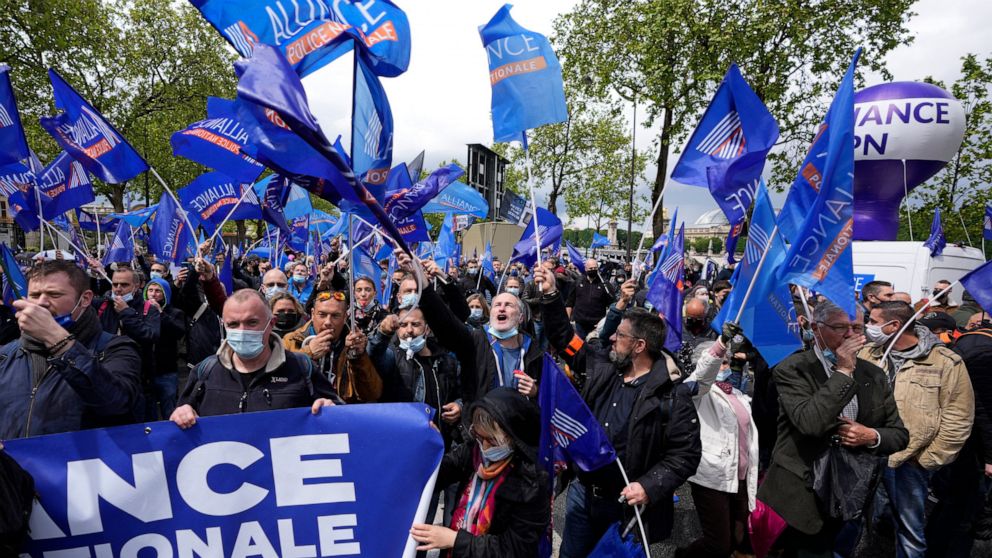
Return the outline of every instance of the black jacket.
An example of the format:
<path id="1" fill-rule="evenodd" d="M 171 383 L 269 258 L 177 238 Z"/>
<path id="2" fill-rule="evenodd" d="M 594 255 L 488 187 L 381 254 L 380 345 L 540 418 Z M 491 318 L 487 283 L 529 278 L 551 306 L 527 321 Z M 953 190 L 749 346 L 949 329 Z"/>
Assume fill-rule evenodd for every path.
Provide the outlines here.
<path id="1" fill-rule="evenodd" d="M 432 287 L 423 288 L 420 306 L 427 323 L 441 345 L 454 352 L 461 365 L 461 376 L 460 381 L 463 401 L 470 402 L 478 399 L 495 387 L 498 367 L 489 336 L 485 331 L 471 328 L 458 319 L 445 304 Z M 525 373 L 539 382 L 543 365 L 542 357 L 543 352 L 537 343 L 531 343 L 523 357 Z"/>
<path id="2" fill-rule="evenodd" d="M 168 304 L 160 314 L 161 331 L 158 341 L 155 345 L 153 366 L 155 375 L 175 373 L 179 371 L 179 346 L 186 334 L 187 329 L 186 316 L 184 312 Z"/>
<path id="3" fill-rule="evenodd" d="M 500 388 L 491 391 L 476 404 L 487 410 L 513 439 L 514 455 L 510 471 L 495 493 L 494 515 L 487 533 L 477 537 L 464 530 L 458 530 L 452 552 L 452 558 L 518 558 L 538 556 L 539 543 L 547 529 L 551 514 L 547 474 L 537 465 L 536 452 L 539 437 L 540 413 L 536 405 L 511 388 Z M 445 455 L 441 464 L 437 486 L 446 486 L 454 482 L 459 482 L 458 496 L 459 502 L 469 480 L 472 479 L 480 461 L 476 444 L 471 441 L 457 446 Z M 468 423 L 474 407 L 462 415 Z"/>
<path id="4" fill-rule="evenodd" d="M 624 465 L 631 481 L 640 483 L 649 497 L 649 505 L 644 515 L 649 541 L 657 542 L 670 536 L 674 517 L 673 492 L 696 472 L 701 455 L 700 429 L 696 411 L 688 387 L 671 381 L 665 359 L 659 359 L 655 363 L 634 404 L 628 427 Z M 564 357 L 574 373 L 586 377 L 581 395 L 591 408 L 609 392 L 610 384 L 619 380 L 621 372 L 609 359 L 610 345 L 600 338 L 584 344 L 576 335 L 569 322 L 559 295 L 542 298 L 545 328 L 549 341 Z"/>
<path id="5" fill-rule="evenodd" d="M 494 285 L 484 274 L 481 278 L 477 275 L 473 276 L 467 274 L 459 278 L 458 285 L 466 296 L 477 293 L 483 294 L 488 293 L 490 299 L 498 294 Z M 479 273 L 483 273 L 480 268 Z"/>
<path id="6" fill-rule="evenodd" d="M 190 404 L 199 416 L 209 416 L 310 406 L 317 398 L 329 398 L 341 403 L 325 376 L 315 371 L 311 360 L 302 354 L 286 351 L 277 335 L 269 339 L 274 350 L 266 370 L 253 380 L 246 391 L 241 382 L 240 373 L 232 368 L 230 347 L 224 344 L 217 355 L 206 359 L 194 368 L 178 400 L 178 406 Z"/>
<path id="7" fill-rule="evenodd" d="M 878 367 L 862 359 L 857 359 L 853 378 L 836 372 L 829 377 L 812 350 L 794 353 L 773 368 L 773 376 L 779 396 L 780 412 L 777 437 L 771 463 L 757 497 L 774 509 L 790 526 L 811 535 L 822 531 L 824 518 L 812 489 L 812 463 L 827 449 L 831 437 L 842 423 L 838 417 L 853 397 L 858 396 L 858 423 L 879 431 L 882 440 L 878 448 L 861 450 L 884 456 L 900 451 L 907 446 L 909 435 L 901 420 L 885 373 Z"/>
<path id="8" fill-rule="evenodd" d="M 961 335 L 956 341 L 953 348 L 963 359 L 968 370 L 975 396 L 975 416 L 973 430 L 966 446 L 977 459 L 976 466 L 984 468 L 984 464 L 992 464 L 992 329 L 984 328 Z"/>
<path id="9" fill-rule="evenodd" d="M 205 296 L 201 291 L 200 282 L 195 270 L 190 270 L 189 276 L 183 285 L 173 290 L 173 296 L 172 305 L 184 312 L 187 321 L 186 326 L 187 331 L 185 360 L 189 369 L 218 351 L 222 337 L 222 328 L 219 316 L 210 308 Z M 203 311 L 199 312 L 202 305 Z"/>
<path id="10" fill-rule="evenodd" d="M 141 370 L 145 378 L 151 377 L 154 369 L 154 346 L 158 342 L 161 331 L 161 324 L 160 313 L 157 307 L 146 303 L 140 292 L 136 291 L 131 301 L 127 303 L 128 308 L 118 313 L 115 309 L 112 293 L 108 293 L 106 297 L 94 299 L 92 306 L 97 309 L 98 316 L 104 331 L 115 335 L 120 334 L 128 337 L 137 343 L 141 360 Z"/>
<path id="11" fill-rule="evenodd" d="M 605 316 L 607 308 L 614 302 L 615 298 L 612 286 L 597 278 L 591 281 L 586 276 L 576 284 L 567 299 L 566 306 L 572 309 L 571 319 L 584 326 L 587 330 L 594 326 L 597 322 Z"/>

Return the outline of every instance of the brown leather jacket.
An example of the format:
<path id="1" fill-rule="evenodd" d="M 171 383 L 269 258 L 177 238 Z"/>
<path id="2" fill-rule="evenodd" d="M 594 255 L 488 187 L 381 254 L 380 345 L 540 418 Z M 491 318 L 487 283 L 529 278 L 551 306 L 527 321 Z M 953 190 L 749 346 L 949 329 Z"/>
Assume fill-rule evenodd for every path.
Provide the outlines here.
<path id="1" fill-rule="evenodd" d="M 383 386 L 382 381 L 367 353 L 363 352 L 353 359 L 347 358 L 347 353 L 343 350 L 345 338 L 347 334 L 347 329 L 341 335 L 332 348 L 332 354 L 337 355 L 334 370 L 333 386 L 340 397 L 347 403 L 366 403 L 375 402 L 381 397 Z M 314 334 L 311 321 L 309 321 L 300 328 L 286 335 L 283 340 L 284 347 L 288 350 L 305 354 L 313 359 L 313 355 L 308 346 L 304 346 L 304 340 Z"/>

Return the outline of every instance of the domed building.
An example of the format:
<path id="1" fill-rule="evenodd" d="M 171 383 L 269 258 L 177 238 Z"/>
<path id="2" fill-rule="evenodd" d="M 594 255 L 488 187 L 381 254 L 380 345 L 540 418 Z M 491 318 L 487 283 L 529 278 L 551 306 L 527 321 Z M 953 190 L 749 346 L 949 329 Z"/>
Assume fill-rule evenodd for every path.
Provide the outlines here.
<path id="1" fill-rule="evenodd" d="M 694 222 L 692 226 L 687 226 L 685 230 L 685 240 L 687 244 L 698 238 L 707 238 L 712 237 L 725 238 L 731 229 L 728 220 L 721 210 L 717 208 L 704 213 Z"/>

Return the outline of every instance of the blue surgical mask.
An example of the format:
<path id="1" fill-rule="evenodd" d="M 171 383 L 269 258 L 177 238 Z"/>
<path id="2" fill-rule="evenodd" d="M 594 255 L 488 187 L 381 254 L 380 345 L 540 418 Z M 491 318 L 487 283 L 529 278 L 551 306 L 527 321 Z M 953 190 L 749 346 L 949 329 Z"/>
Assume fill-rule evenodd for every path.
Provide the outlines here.
<path id="1" fill-rule="evenodd" d="M 519 275 L 518 270 L 514 269 L 510 271 L 510 276 L 515 277 L 516 277 Z"/>
<path id="2" fill-rule="evenodd" d="M 122 300 L 126 303 L 128 303 L 132 301 L 134 296 L 133 292 L 122 295 L 121 296 Z"/>
<path id="3" fill-rule="evenodd" d="M 409 293 L 404 295 L 400 298 L 400 302 L 399 307 L 402 309 L 410 308 L 414 306 L 419 300 L 419 295 L 416 293 Z"/>
<path id="4" fill-rule="evenodd" d="M 721 382 L 727 380 L 730 376 L 732 372 L 730 368 L 728 368 L 719 371 L 716 377 L 716 381 L 720 381 Z"/>
<path id="5" fill-rule="evenodd" d="M 480 308 L 471 308 L 470 311 L 470 318 L 473 319 L 478 320 L 482 318 L 483 316 L 483 310 Z"/>
<path id="6" fill-rule="evenodd" d="M 513 447 L 507 444 L 506 446 L 495 446 L 481 450 L 482 457 L 485 463 L 488 464 L 505 460 L 513 454 Z"/>
<path id="7" fill-rule="evenodd" d="M 489 331 L 490 334 L 498 339 L 503 340 L 516 336 L 518 333 L 518 329 L 516 326 L 509 330 L 505 331 L 499 331 L 494 328 L 490 326 Z"/>
<path id="8" fill-rule="evenodd" d="M 520 288 L 518 287 L 508 287 L 504 290 L 507 292 L 516 296 L 519 296 L 520 292 Z"/>
<path id="9" fill-rule="evenodd" d="M 151 271 L 149 275 L 150 275 L 150 278 L 155 279 L 161 279 L 163 276 L 163 274 L 159 272 L 155 271 Z"/>
<path id="10" fill-rule="evenodd" d="M 837 356 L 832 350 L 828 349 L 823 349 L 822 352 L 824 359 L 833 364 L 837 364 Z"/>
<path id="11" fill-rule="evenodd" d="M 401 339 L 399 343 L 400 348 L 407 351 L 407 357 L 412 359 L 412 355 L 420 352 L 426 346 L 426 338 L 422 335 L 416 337 Z"/>
<path id="12" fill-rule="evenodd" d="M 226 340 L 228 344 L 237 355 L 244 359 L 250 359 L 255 357 L 262 353 L 265 348 L 263 339 L 265 331 L 234 329 L 226 328 Z"/>
<path id="13" fill-rule="evenodd" d="M 75 324 L 76 322 L 72 315 L 79 306 L 81 302 L 81 297 L 72 309 L 67 313 L 59 316 L 55 316 L 54 318 L 57 324 L 63 328 L 67 330 L 71 329 Z"/>
<path id="14" fill-rule="evenodd" d="M 468 268 L 467 271 L 468 274 L 472 276 L 474 276 L 478 274 L 478 268 Z"/>
<path id="15" fill-rule="evenodd" d="M 812 330 L 804 328 L 802 330 L 802 336 L 804 341 L 809 342 L 813 342 L 814 338 Z"/>
<path id="16" fill-rule="evenodd" d="M 295 283 L 299 284 L 303 284 L 307 281 L 307 277 L 306 275 L 302 275 L 294 274 L 292 279 Z"/>

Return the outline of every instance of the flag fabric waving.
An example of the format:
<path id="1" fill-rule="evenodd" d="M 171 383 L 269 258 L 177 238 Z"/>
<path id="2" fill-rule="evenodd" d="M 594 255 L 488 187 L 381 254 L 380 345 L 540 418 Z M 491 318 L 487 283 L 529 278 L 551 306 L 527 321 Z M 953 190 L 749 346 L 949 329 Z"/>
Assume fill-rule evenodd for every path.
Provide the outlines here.
<path id="1" fill-rule="evenodd" d="M 177 206 L 176 202 L 167 192 L 163 192 L 158 205 L 157 214 L 152 227 L 148 242 L 148 249 L 160 259 L 174 264 L 183 260 L 188 252 L 196 252 L 194 231 L 189 230 L 189 226 L 184 218 L 185 210 Z M 195 219 L 189 220 L 195 223 Z"/>
<path id="2" fill-rule="evenodd" d="M 457 265 L 457 246 L 453 230 L 453 214 L 446 214 L 436 244 L 434 255 L 434 259 L 437 264 L 442 270 L 447 271 L 450 265 Z"/>
<path id="3" fill-rule="evenodd" d="M 753 199 L 768 153 L 778 139 L 779 133 L 777 123 L 760 99 L 743 78 L 736 64 L 732 63 L 672 173 L 672 179 L 691 185 L 708 187 L 712 196 L 728 219 L 731 228 L 725 243 L 729 261 L 733 262 L 737 241 Z"/>
<path id="4" fill-rule="evenodd" d="M 532 267 L 536 263 L 538 250 L 544 250 L 552 246 L 556 253 L 560 245 L 563 229 L 562 223 L 558 217 L 545 208 L 538 207 L 536 220 L 540 228 L 538 229 L 541 245 L 538 249 L 534 228 L 534 218 L 529 222 L 520 239 L 514 247 L 511 259 L 521 263 L 528 267 Z"/>
<path id="5" fill-rule="evenodd" d="M 48 73 L 53 87 L 56 107 L 64 111 L 59 115 L 40 118 L 40 124 L 71 157 L 82 164 L 90 173 L 107 183 L 117 184 L 127 181 L 148 170 L 147 163 L 104 117 L 99 113 L 51 68 Z"/>
<path id="6" fill-rule="evenodd" d="M 101 263 L 106 266 L 112 263 L 130 263 L 134 258 L 134 241 L 132 236 L 133 232 L 132 228 L 128 225 L 124 225 L 118 227 L 107 248 Z"/>
<path id="7" fill-rule="evenodd" d="M 571 243 L 566 241 L 566 246 L 570 262 L 578 269 L 580 273 L 585 273 L 585 260 L 583 256 Z"/>
<path id="8" fill-rule="evenodd" d="M 117 220 L 122 221 L 134 228 L 138 228 L 144 225 L 158 209 L 158 203 L 146 208 L 124 213 L 111 213 L 107 217 Z M 96 230 L 95 227 L 90 230 Z"/>
<path id="9" fill-rule="evenodd" d="M 45 218 L 50 219 L 86 204 L 94 201 L 95 197 L 92 185 L 86 172 L 82 165 L 70 157 L 68 153 L 63 151 L 38 175 L 37 182 L 42 191 L 50 197 L 51 201 L 45 209 Z"/>
<path id="10" fill-rule="evenodd" d="M 682 344 L 682 315 L 684 259 L 684 222 L 673 241 L 664 251 L 665 258 L 658 260 L 657 272 L 647 294 L 647 299 L 652 305 L 654 310 L 662 314 L 667 325 L 665 347 L 668 351 L 676 352 Z"/>
<path id="11" fill-rule="evenodd" d="M 479 29 L 482 42 L 488 56 L 492 96 L 491 109 L 495 142 L 522 140 L 522 133 L 530 129 L 567 120 L 568 115 L 564 92 L 561 66 L 547 38 L 541 34 L 527 30 L 514 21 L 510 14 L 511 5 L 505 4 L 490 21 Z"/>
<path id="12" fill-rule="evenodd" d="M 355 74 L 351 145 L 351 162 L 355 173 L 381 202 L 383 198 L 384 185 L 391 167 L 393 146 L 393 117 L 386 93 L 376 75 L 367 66 L 363 60 L 359 57 Z"/>
<path id="13" fill-rule="evenodd" d="M 743 303 L 744 307 L 739 324 L 747 337 L 771 367 L 803 346 L 798 335 L 798 323 L 788 285 L 776 281 L 777 270 L 785 259 L 787 250 L 784 242 L 778 233 L 771 239 L 775 226 L 775 215 L 763 179 L 757 191 L 749 227 L 744 259 L 738 266 L 738 277 L 734 286 L 712 323 L 712 328 L 720 333 L 725 321 L 734 321 Z M 759 274 L 754 275 L 767 246 L 768 252 Z M 752 281 L 754 285 L 748 298 L 743 301 Z"/>
<path id="14" fill-rule="evenodd" d="M 992 261 L 989 261 L 969 273 L 960 279 L 960 282 L 968 292 L 985 312 L 992 313 Z"/>
<path id="15" fill-rule="evenodd" d="M 992 240 L 992 204 L 987 204 L 985 207 L 985 212 L 983 220 L 983 238 L 986 240 Z"/>
<path id="16" fill-rule="evenodd" d="M 0 193 L 8 198 L 10 212 L 18 225 L 26 231 L 34 231 L 40 227 L 39 214 L 35 188 L 36 175 L 22 163 L 16 162 L 0 168 Z M 44 208 L 46 199 L 42 199 L 42 205 Z"/>
<path id="17" fill-rule="evenodd" d="M 820 131 L 779 215 L 778 226 L 791 246 L 785 262 L 780 269 L 778 280 L 783 283 L 792 283 L 812 289 L 825 296 L 843 309 L 853 318 L 855 311 L 854 275 L 851 245 L 853 237 L 854 105 L 854 73 L 860 53 L 860 48 L 855 54 L 834 98 Z M 812 205 L 803 207 L 805 194 L 797 193 L 814 189 L 814 184 L 819 188 Z M 801 227 L 794 228 L 796 213 L 801 211 Z"/>
<path id="18" fill-rule="evenodd" d="M 456 181 L 464 174 L 464 170 L 453 163 L 434 171 L 426 178 L 411 185 L 401 186 L 401 181 L 387 189 L 387 199 L 385 208 L 390 217 L 395 219 L 409 216 L 428 205 L 446 190 L 450 186 L 454 186 L 462 183 Z M 405 164 L 401 167 L 411 176 L 413 175 Z M 463 209 L 458 213 L 472 213 Z M 436 212 L 427 210 L 427 213 Z"/>
<path id="19" fill-rule="evenodd" d="M 23 128 L 17 108 L 16 101 L 9 74 L 10 67 L 5 64 L 0 64 L 0 166 L 19 162 L 30 157 L 30 153 L 25 137 Z"/>
<path id="20" fill-rule="evenodd" d="M 17 262 L 6 243 L 0 243 L 0 266 L 2 266 L 3 278 L 3 302 L 10 306 L 14 300 L 24 298 L 27 294 L 27 281 Z"/>
<path id="21" fill-rule="evenodd" d="M 264 169 L 263 165 L 242 151 L 248 144 L 248 134 L 237 118 L 236 101 L 214 97 L 207 97 L 207 119 L 195 122 L 184 129 L 173 133 L 170 140 L 173 150 L 173 155 L 180 156 L 221 172 L 242 183 L 255 181 Z"/>
<path id="22" fill-rule="evenodd" d="M 930 257 L 940 256 L 947 243 L 942 224 L 941 216 L 939 206 L 935 211 L 931 227 L 930 235 L 923 245 L 930 249 Z"/>
<path id="23" fill-rule="evenodd" d="M 288 235 L 292 232 L 286 220 L 284 209 L 284 201 L 291 182 L 281 175 L 271 174 L 264 178 L 253 186 L 261 208 L 262 218 L 268 223 L 277 227 L 284 235 Z"/>
<path id="24" fill-rule="evenodd" d="M 488 216 L 490 207 L 484 196 L 476 189 L 460 181 L 455 181 L 449 185 L 426 204 L 423 208 L 423 213 L 450 213 L 468 215 L 483 219 Z M 528 218 L 531 213 L 527 212 Z"/>
<path id="25" fill-rule="evenodd" d="M 261 218 L 262 214 L 258 199 L 251 184 L 240 184 L 221 172 L 208 172 L 197 177 L 188 185 L 177 192 L 180 201 L 196 218 L 209 234 L 213 234 L 215 228 L 227 219 L 233 220 L 256 219 Z M 243 194 L 245 198 L 239 202 Z"/>
<path id="26" fill-rule="evenodd" d="M 594 231 L 592 241 L 590 245 L 590 249 L 594 249 L 607 246 L 609 245 L 609 239 L 597 232 Z"/>

